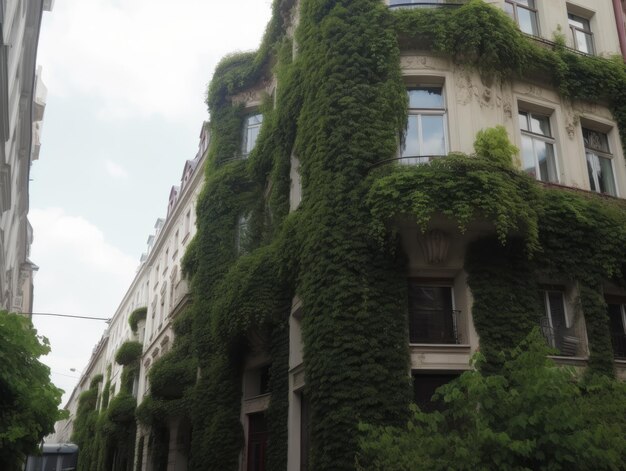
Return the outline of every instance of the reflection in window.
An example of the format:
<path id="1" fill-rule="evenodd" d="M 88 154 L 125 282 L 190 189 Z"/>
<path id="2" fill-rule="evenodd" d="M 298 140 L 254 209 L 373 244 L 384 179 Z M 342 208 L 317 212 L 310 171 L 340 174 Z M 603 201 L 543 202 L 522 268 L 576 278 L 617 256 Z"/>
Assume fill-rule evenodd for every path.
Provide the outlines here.
<path id="1" fill-rule="evenodd" d="M 555 153 L 554 140 L 551 133 L 550 120 L 548 116 L 544 116 L 524 111 L 520 111 L 518 116 L 521 133 L 522 147 L 522 155 L 524 171 L 541 181 L 550 182 L 558 182 L 558 176 Z"/>
<path id="2" fill-rule="evenodd" d="M 535 0 L 505 0 L 505 11 L 518 25 L 522 32 L 536 36 L 539 36 L 539 30 L 537 16 L 537 11 L 535 3 Z"/>
<path id="3" fill-rule="evenodd" d="M 447 153 L 446 139 L 445 116 L 446 112 L 442 87 L 421 87 L 408 90 L 409 104 L 409 113 L 407 127 L 401 152 L 402 163 L 414 164 L 424 161 L 418 157 L 427 156 L 441 156 Z"/>
<path id="4" fill-rule="evenodd" d="M 244 130 L 243 140 L 242 145 L 242 156 L 247 157 L 251 153 L 255 146 L 262 125 L 263 117 L 261 114 L 255 114 L 247 117 L 245 121 Z"/>
<path id="5" fill-rule="evenodd" d="M 595 54 L 595 51 L 593 41 L 593 37 L 590 26 L 590 23 L 588 19 L 569 13 L 568 16 L 568 22 L 573 38 L 574 48 L 579 51 L 589 54 Z"/>
<path id="6" fill-rule="evenodd" d="M 591 190 L 600 193 L 605 193 L 613 196 L 617 195 L 612 156 L 610 150 L 607 134 L 594 130 L 583 128 L 583 134 L 589 179 Z"/>
<path id="7" fill-rule="evenodd" d="M 237 222 L 236 233 L 236 239 L 235 244 L 237 253 L 241 255 L 245 253 L 248 240 L 249 236 L 250 213 L 240 215 Z"/>

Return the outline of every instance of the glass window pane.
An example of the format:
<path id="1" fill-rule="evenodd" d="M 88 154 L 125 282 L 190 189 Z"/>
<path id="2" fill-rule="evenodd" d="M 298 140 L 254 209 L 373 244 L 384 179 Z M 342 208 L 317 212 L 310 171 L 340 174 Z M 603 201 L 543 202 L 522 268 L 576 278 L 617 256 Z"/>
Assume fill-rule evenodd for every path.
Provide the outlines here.
<path id="1" fill-rule="evenodd" d="M 608 138 L 607 134 L 597 131 L 583 128 L 583 135 L 585 147 L 589 149 L 598 150 L 606 153 L 610 153 L 610 149 L 608 143 Z"/>
<path id="2" fill-rule="evenodd" d="M 558 182 L 554 149 L 552 144 L 537 140 L 535 140 L 535 147 L 537 154 L 540 173 L 540 180 L 548 182 Z"/>
<path id="3" fill-rule="evenodd" d="M 518 116 L 520 129 L 522 130 L 529 131 L 528 122 L 528 114 L 525 112 L 519 112 Z"/>
<path id="4" fill-rule="evenodd" d="M 576 15 L 570 14 L 568 14 L 568 21 L 569 25 L 591 32 L 589 20 L 586 19 Z"/>
<path id="5" fill-rule="evenodd" d="M 615 179 L 614 179 L 611 159 L 600 157 L 598 158 L 600 165 L 600 174 L 599 178 L 600 190 L 602 193 L 606 193 L 616 197 Z"/>
<path id="6" fill-rule="evenodd" d="M 414 115 L 408 116 L 407 128 L 404 141 L 404 145 L 402 149 L 401 157 L 405 157 L 416 156 L 420 155 L 419 148 L 418 121 L 418 116 Z"/>
<path id="7" fill-rule="evenodd" d="M 421 109 L 444 108 L 443 96 L 441 87 L 422 87 L 408 90 L 409 98 L 409 108 L 414 109 Z"/>
<path id="8" fill-rule="evenodd" d="M 526 136 L 522 136 L 522 160 L 523 170 L 532 176 L 536 178 L 536 166 L 534 153 L 533 146 L 533 141 L 530 137 Z"/>
<path id="9" fill-rule="evenodd" d="M 536 13 L 530 10 L 520 7 L 518 7 L 517 10 L 519 26 L 521 30 L 525 33 L 533 35 L 538 35 L 538 29 L 536 17 Z"/>
<path id="10" fill-rule="evenodd" d="M 546 136 L 551 137 L 551 132 L 549 120 L 548 116 L 543 116 L 532 114 L 531 117 L 531 128 L 532 132 Z"/>
<path id="11" fill-rule="evenodd" d="M 600 191 L 599 188 L 598 176 L 600 172 L 600 165 L 597 157 L 594 153 L 587 152 L 586 155 L 588 172 L 590 184 L 591 191 Z"/>
<path id="12" fill-rule="evenodd" d="M 592 40 L 592 36 L 579 30 L 574 30 L 575 38 L 576 49 L 582 52 L 589 54 L 593 54 L 593 45 Z"/>
<path id="13" fill-rule="evenodd" d="M 432 116 L 424 115 L 421 117 L 422 121 L 422 155 L 443 155 L 446 153 L 444 123 L 444 117 L 440 115 Z"/>

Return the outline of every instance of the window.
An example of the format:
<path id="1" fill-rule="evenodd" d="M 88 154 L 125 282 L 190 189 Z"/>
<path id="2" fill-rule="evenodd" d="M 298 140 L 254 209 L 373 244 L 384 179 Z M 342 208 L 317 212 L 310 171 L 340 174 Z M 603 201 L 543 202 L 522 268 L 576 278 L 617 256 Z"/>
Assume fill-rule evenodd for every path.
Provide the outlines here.
<path id="1" fill-rule="evenodd" d="M 185 237 L 184 241 L 186 240 L 188 235 L 189 235 L 190 230 L 191 210 L 188 210 L 185 217 L 184 227 L 184 231 Z"/>
<path id="2" fill-rule="evenodd" d="M 588 54 L 595 54 L 594 42 L 589 20 L 580 16 L 568 13 L 568 21 L 573 40 L 574 48 L 579 51 Z"/>
<path id="3" fill-rule="evenodd" d="M 613 196 L 617 196 L 616 186 L 613 168 L 613 161 L 609 145 L 608 137 L 606 133 L 582 127 L 583 135 L 588 172 L 591 190 L 600 193 L 605 193 Z"/>
<path id="4" fill-rule="evenodd" d="M 521 31 L 530 35 L 539 36 L 539 27 L 537 17 L 537 11 L 535 3 L 535 0 L 505 0 L 505 11 L 518 25 Z"/>
<path id="5" fill-rule="evenodd" d="M 246 252 L 246 248 L 249 236 L 249 231 L 250 213 L 239 216 L 237 223 L 236 232 L 236 250 L 238 254 L 243 254 Z"/>
<path id="6" fill-rule="evenodd" d="M 618 304 L 608 303 L 608 310 L 612 343 L 615 358 L 626 359 L 626 312 L 624 304 Z"/>
<path id="7" fill-rule="evenodd" d="M 458 344 L 457 327 L 457 316 L 453 306 L 452 286 L 446 286 L 426 284 L 418 280 L 409 280 L 409 339 L 411 343 Z"/>
<path id="8" fill-rule="evenodd" d="M 443 156 L 447 153 L 446 132 L 446 110 L 442 86 L 429 86 L 412 88 L 408 90 L 409 105 L 407 126 L 401 151 L 401 162 L 407 164 L 419 163 L 424 161 L 421 157 Z"/>
<path id="9" fill-rule="evenodd" d="M 551 132 L 550 117 L 524 111 L 520 111 L 518 116 L 521 134 L 522 148 L 522 158 L 524 171 L 541 181 L 550 182 L 558 182 L 558 174 L 555 153 L 555 142 Z"/>
<path id="10" fill-rule="evenodd" d="M 266 471 L 266 458 L 269 433 L 265 415 L 263 412 L 248 415 L 248 454 L 247 471 Z"/>
<path id="11" fill-rule="evenodd" d="M 247 117 L 245 121 L 243 138 L 242 147 L 242 156 L 245 158 L 251 153 L 255 146 L 261 127 L 263 119 L 262 114 L 256 114 Z"/>
<path id="12" fill-rule="evenodd" d="M 541 291 L 542 300 L 543 298 L 545 316 L 541 321 L 541 330 L 548 344 L 553 348 L 558 350 L 560 355 L 569 356 L 575 356 L 578 351 L 579 340 L 573 331 L 568 318 L 565 303 L 563 290 L 556 288 L 551 288 Z"/>

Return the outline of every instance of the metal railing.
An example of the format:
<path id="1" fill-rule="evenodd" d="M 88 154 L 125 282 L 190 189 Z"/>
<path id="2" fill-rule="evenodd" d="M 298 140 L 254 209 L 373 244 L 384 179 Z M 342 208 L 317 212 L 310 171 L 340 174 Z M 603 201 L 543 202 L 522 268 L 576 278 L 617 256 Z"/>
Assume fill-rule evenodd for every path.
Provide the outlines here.
<path id="1" fill-rule="evenodd" d="M 618 333 L 612 333 L 612 342 L 614 354 L 615 359 L 619 359 L 626 360 L 626 334 Z"/>
<path id="2" fill-rule="evenodd" d="M 543 335 L 548 345 L 558 350 L 559 354 L 563 356 L 576 356 L 578 352 L 578 348 L 580 343 L 580 339 L 575 333 L 573 328 L 568 328 L 564 325 L 560 324 L 550 324 L 550 320 L 546 317 L 543 317 L 540 322 L 540 327 Z"/>
<path id="3" fill-rule="evenodd" d="M 419 343 L 432 344 L 460 344 L 458 325 L 458 321 L 461 311 L 455 310 L 421 309 L 413 309 L 409 311 L 409 339 L 410 343 L 421 344 Z"/>
<path id="4" fill-rule="evenodd" d="M 369 170 L 382 166 L 390 164 L 394 164 L 410 166 L 411 165 L 424 165 L 429 163 L 437 159 L 445 158 L 447 155 L 424 155 L 422 156 L 414 156 L 400 157 L 389 159 L 382 160 L 371 165 Z"/>
<path id="5" fill-rule="evenodd" d="M 439 7 L 448 8 L 453 8 L 462 6 L 465 4 L 460 1 L 456 2 L 447 2 L 444 0 L 438 0 L 440 1 L 420 2 L 413 2 L 409 1 L 401 2 L 396 2 L 390 1 L 388 5 L 390 9 L 396 9 L 419 8 L 441 8 Z"/>

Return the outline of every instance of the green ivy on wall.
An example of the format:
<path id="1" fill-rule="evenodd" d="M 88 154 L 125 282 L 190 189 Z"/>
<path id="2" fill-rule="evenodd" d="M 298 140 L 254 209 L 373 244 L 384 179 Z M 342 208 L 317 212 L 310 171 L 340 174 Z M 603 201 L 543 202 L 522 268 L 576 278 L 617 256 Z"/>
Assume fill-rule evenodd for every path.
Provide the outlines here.
<path id="1" fill-rule="evenodd" d="M 621 284 L 626 260 L 626 218 L 624 202 L 562 189 L 546 188 L 511 166 L 513 149 L 501 128 L 478 135 L 475 157 L 456 154 L 424 166 L 372 168 L 396 155 L 398 139 L 406 125 L 407 99 L 400 69 L 400 48 L 430 50 L 463 65 L 477 68 L 485 81 L 540 77 L 547 80 L 566 98 L 606 102 L 611 106 L 622 137 L 626 128 L 626 71 L 621 61 L 577 55 L 558 45 L 546 49 L 523 35 L 504 13 L 478 0 L 459 8 L 390 11 L 380 0 L 302 0 L 294 41 L 285 37 L 294 1 L 275 0 L 273 16 L 259 52 L 230 55 L 218 65 L 208 91 L 211 137 L 204 187 L 197 203 L 197 233 L 185 253 L 182 270 L 192 283 L 192 306 L 182 317 L 172 351 L 156 362 L 151 373 L 153 391 L 137 410 L 139 420 L 161 431 L 168 417 L 185 416 L 193 419 L 191 470 L 236 470 L 243 443 L 241 416 L 242 378 L 251 332 L 262 333 L 272 362 L 270 371 L 271 401 L 267 414 L 271 435 L 268 456 L 270 470 L 286 470 L 289 342 L 288 323 L 291 300 L 296 293 L 304 303 L 302 326 L 307 396 L 311 405 L 311 470 L 353 470 L 358 438 L 357 422 L 394 426 L 407 420 L 410 395 L 405 260 L 394 224 L 398 217 L 411 216 L 423 229 L 437 212 L 456 220 L 462 232 L 479 217 L 493 224 L 493 235 L 474 242 L 467 252 L 465 267 L 474 299 L 473 316 L 488 366 L 495 370 L 504 359 L 502 352 L 514 346 L 538 321 L 541 312 L 536 293 L 541 276 L 577 282 L 591 349 L 590 370 L 612 376 L 612 352 L 601 285 L 609 279 Z M 254 151 L 244 161 L 239 154 L 246 110 L 231 98 L 270 80 L 274 75 L 278 85 L 260 107 L 265 119 Z M 292 154 L 298 158 L 303 198 L 298 210 L 289 215 L 290 169 Z M 247 236 L 237 244 L 239 217 L 250 214 Z"/>

